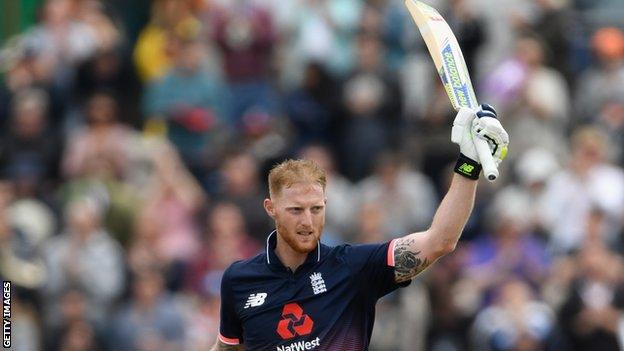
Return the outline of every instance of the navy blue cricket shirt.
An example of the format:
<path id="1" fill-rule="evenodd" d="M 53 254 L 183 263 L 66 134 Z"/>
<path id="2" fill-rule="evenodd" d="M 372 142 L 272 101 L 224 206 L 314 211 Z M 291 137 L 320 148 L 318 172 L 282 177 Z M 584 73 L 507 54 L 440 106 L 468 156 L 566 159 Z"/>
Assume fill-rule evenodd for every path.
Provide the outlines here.
<path id="1" fill-rule="evenodd" d="M 305 262 L 294 273 L 280 262 L 274 251 L 278 236 L 273 232 L 268 236 L 266 251 L 248 260 L 235 262 L 224 273 L 221 286 L 221 320 L 219 338 L 223 343 L 231 345 L 244 344 L 246 351 L 313 351 L 360 351 L 368 349 L 375 316 L 375 304 L 379 298 L 403 286 L 407 286 L 411 282 L 395 283 L 393 241 L 380 244 L 327 246 L 319 243 L 316 251 L 309 253 Z"/>

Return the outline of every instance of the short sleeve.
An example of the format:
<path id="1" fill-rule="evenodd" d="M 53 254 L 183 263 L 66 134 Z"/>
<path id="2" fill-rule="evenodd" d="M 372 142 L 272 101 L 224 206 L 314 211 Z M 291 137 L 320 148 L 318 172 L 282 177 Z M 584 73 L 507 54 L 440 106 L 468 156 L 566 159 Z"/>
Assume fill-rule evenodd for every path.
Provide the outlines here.
<path id="1" fill-rule="evenodd" d="M 380 298 L 399 288 L 409 285 L 411 281 L 395 283 L 394 256 L 394 239 L 392 241 L 380 244 L 371 244 L 346 246 L 344 254 L 345 263 L 349 266 L 356 277 L 362 284 L 365 293 L 375 300 Z"/>
<path id="2" fill-rule="evenodd" d="M 220 324 L 219 333 L 218 337 L 221 342 L 228 345 L 237 345 L 242 343 L 242 325 L 235 308 L 235 302 L 231 287 L 231 279 L 228 268 L 224 274 L 221 281 L 221 301 Z"/>

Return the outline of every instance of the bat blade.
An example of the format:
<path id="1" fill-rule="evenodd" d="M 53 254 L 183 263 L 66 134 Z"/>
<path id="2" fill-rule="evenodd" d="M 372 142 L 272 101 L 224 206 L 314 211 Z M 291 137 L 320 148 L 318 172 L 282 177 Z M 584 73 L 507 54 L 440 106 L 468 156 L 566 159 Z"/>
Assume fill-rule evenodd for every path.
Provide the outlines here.
<path id="1" fill-rule="evenodd" d="M 405 4 L 417 26 L 425 42 L 452 105 L 455 110 L 466 107 L 474 110 L 479 107 L 461 49 L 454 34 L 444 19 L 437 10 L 426 4 L 416 0 L 405 0 Z M 474 143 L 488 181 L 494 181 L 499 175 L 497 167 L 493 160 L 488 144 L 485 140 L 477 138 Z"/>
<path id="2" fill-rule="evenodd" d="M 413 0 L 406 0 L 405 3 L 412 17 L 416 23 L 429 51 L 441 80 L 455 110 L 459 110 L 462 106 L 474 109 L 478 107 L 477 100 L 474 91 L 461 49 L 452 31 L 444 19 L 437 10 L 419 1 Z"/>

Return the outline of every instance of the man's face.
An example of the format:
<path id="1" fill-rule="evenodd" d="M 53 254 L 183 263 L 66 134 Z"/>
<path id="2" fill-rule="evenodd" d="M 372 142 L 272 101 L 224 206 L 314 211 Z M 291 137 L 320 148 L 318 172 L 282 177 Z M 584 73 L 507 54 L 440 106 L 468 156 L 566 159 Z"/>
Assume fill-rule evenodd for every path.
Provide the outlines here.
<path id="1" fill-rule="evenodd" d="M 316 249 L 319 240 L 324 226 L 325 218 L 325 206 L 326 200 L 323 188 L 320 184 L 305 182 L 303 183 L 296 183 L 287 188 L 283 188 L 280 193 L 275 195 L 273 198 L 265 200 L 265 207 L 270 216 L 275 220 L 278 235 L 295 251 L 299 253 L 307 253 Z"/>

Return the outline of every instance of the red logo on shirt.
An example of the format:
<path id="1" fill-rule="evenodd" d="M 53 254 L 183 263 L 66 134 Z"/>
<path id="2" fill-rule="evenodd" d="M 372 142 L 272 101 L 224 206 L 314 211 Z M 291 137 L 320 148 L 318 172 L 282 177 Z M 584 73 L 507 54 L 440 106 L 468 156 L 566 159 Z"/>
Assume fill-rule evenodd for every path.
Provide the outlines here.
<path id="1" fill-rule="evenodd" d="M 283 339 L 290 339 L 296 336 L 303 336 L 311 333 L 314 322 L 309 316 L 305 314 L 302 308 L 296 303 L 289 303 L 284 306 L 282 313 L 283 319 L 279 321 L 277 328 L 277 332 L 281 337 Z"/>

